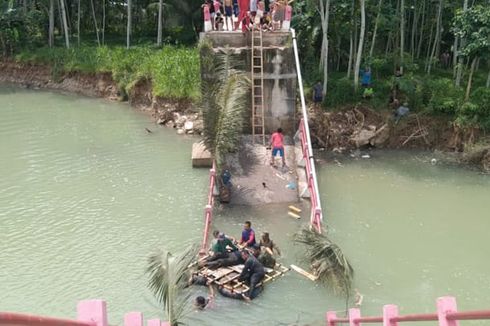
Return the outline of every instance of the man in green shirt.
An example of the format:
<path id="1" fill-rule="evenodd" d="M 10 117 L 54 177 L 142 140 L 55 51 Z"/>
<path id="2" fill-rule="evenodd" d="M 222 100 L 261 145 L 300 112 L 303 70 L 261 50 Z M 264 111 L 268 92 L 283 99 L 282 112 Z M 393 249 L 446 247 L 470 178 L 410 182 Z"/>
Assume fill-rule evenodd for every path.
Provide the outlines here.
<path id="1" fill-rule="evenodd" d="M 216 243 L 211 247 L 212 255 L 207 259 L 208 263 L 209 261 L 213 261 L 217 259 L 224 258 L 226 257 L 228 252 L 228 247 L 231 251 L 235 251 L 238 250 L 237 248 L 230 239 L 225 236 L 224 233 L 219 233 L 217 239 Z"/>

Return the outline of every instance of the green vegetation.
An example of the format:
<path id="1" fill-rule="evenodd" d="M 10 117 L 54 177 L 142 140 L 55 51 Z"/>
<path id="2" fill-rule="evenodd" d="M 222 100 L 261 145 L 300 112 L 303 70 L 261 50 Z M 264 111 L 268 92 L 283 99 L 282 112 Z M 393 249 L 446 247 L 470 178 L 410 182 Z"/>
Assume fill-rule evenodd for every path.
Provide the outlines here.
<path id="1" fill-rule="evenodd" d="M 400 103 L 407 102 L 412 111 L 425 114 L 446 115 L 462 127 L 489 129 L 490 105 L 488 98 L 490 83 L 490 8 L 488 0 L 464 1 L 455 0 L 413 1 L 320 0 L 299 0 L 294 3 L 296 14 L 291 25 L 297 30 L 304 74 L 307 84 L 312 85 L 319 80 L 324 80 L 325 100 L 323 104 L 325 109 L 334 110 L 359 104 L 382 110 L 390 108 L 388 104 L 391 96 L 396 97 Z M 362 98 L 364 91 L 361 87 L 356 93 L 356 76 L 362 77 L 362 71 L 369 66 L 372 72 L 371 86 L 374 92 L 369 99 Z M 397 69 L 402 77 L 394 77 Z M 395 84 L 399 88 L 394 92 Z"/>
<path id="2" fill-rule="evenodd" d="M 121 90 L 127 91 L 138 81 L 142 79 L 148 79 L 152 81 L 153 93 L 158 96 L 166 98 L 198 100 L 200 93 L 200 79 L 199 56 L 196 48 L 182 48 L 167 45 L 160 49 L 149 47 L 136 47 L 128 50 L 122 47 L 84 47 L 67 49 L 63 48 L 40 48 L 33 50 L 25 50 L 15 56 L 16 60 L 27 63 L 44 64 L 51 66 L 55 75 L 61 72 L 71 72 L 75 71 L 87 73 L 97 73 L 110 72 Z"/>

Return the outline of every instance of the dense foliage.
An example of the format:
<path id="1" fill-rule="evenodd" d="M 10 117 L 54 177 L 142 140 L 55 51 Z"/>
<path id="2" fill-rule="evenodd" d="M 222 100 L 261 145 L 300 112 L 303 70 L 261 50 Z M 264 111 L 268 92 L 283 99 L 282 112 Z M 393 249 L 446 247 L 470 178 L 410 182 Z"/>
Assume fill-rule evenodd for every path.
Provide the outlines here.
<path id="1" fill-rule="evenodd" d="M 162 49 L 157 49 L 146 46 L 132 48 L 128 50 L 123 47 L 83 47 L 70 49 L 60 48 L 41 48 L 34 50 L 26 50 L 17 55 L 16 59 L 23 62 L 42 64 L 47 64 L 53 67 L 54 73 L 77 71 L 89 73 L 104 72 L 110 72 L 121 90 L 127 90 L 139 80 L 144 78 L 152 81 L 153 89 L 153 94 L 162 97 L 179 99 L 183 98 L 198 99 L 200 92 L 199 54 L 196 48 L 186 48 L 167 46 Z"/>

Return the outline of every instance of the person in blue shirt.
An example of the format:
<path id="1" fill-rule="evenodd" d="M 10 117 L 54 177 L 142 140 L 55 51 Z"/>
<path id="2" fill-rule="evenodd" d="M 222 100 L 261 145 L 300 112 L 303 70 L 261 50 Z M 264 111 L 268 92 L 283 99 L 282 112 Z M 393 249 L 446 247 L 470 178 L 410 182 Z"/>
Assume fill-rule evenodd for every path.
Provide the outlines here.
<path id="1" fill-rule="evenodd" d="M 247 220 L 244 224 L 244 228 L 242 232 L 241 239 L 239 243 L 242 246 L 252 247 L 256 242 L 255 237 L 255 233 L 253 229 L 251 227 L 251 222 Z"/>
<path id="2" fill-rule="evenodd" d="M 364 71 L 362 73 L 361 85 L 364 87 L 370 87 L 371 83 L 371 71 L 369 67 L 366 67 Z"/>

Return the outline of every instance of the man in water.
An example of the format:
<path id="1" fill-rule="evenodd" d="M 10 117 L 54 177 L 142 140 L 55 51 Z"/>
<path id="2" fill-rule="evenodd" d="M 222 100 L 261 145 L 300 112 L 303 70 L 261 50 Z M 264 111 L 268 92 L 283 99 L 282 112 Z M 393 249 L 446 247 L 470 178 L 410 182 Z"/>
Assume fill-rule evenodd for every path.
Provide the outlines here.
<path id="1" fill-rule="evenodd" d="M 252 255 L 246 250 L 243 250 L 241 253 L 242 258 L 245 262 L 242 272 L 237 280 L 249 284 L 249 290 L 247 294 L 243 294 L 243 298 L 248 301 L 254 298 L 254 290 L 258 284 L 262 281 L 265 275 L 265 270 L 263 265 Z"/>
<path id="2" fill-rule="evenodd" d="M 285 161 L 284 144 L 284 137 L 282 133 L 282 128 L 278 128 L 276 132 L 272 134 L 271 139 L 271 143 L 270 145 L 272 150 L 271 163 L 272 167 L 274 164 L 275 156 L 279 153 L 282 159 L 282 163 L 284 168 L 286 165 Z"/>
<path id="3" fill-rule="evenodd" d="M 206 298 L 202 296 L 199 296 L 195 298 L 194 305 L 198 310 L 203 310 L 207 308 L 211 308 L 214 304 L 214 290 L 212 285 L 210 284 L 206 284 L 208 285 L 209 293 L 208 297 Z"/>
<path id="4" fill-rule="evenodd" d="M 255 237 L 255 233 L 253 229 L 251 227 L 251 222 L 247 220 L 244 224 L 244 228 L 242 232 L 241 239 L 239 243 L 242 246 L 252 247 L 256 242 Z"/>

